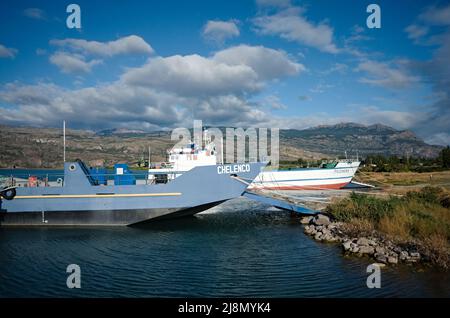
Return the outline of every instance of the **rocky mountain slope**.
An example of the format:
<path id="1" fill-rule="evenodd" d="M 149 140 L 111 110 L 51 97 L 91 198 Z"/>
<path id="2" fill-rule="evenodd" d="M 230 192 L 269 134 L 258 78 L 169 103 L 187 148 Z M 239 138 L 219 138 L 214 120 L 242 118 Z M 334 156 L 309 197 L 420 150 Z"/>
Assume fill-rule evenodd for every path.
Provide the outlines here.
<path id="1" fill-rule="evenodd" d="M 342 156 L 346 150 L 349 155 L 355 155 L 356 151 L 361 155 L 376 153 L 388 155 L 431 157 L 437 156 L 442 147 L 429 145 L 409 131 L 399 131 L 387 126 L 379 125 L 367 126 L 351 123 L 328 126 L 320 126 L 303 130 L 280 130 L 280 160 L 315 159 Z M 151 148 L 152 162 L 164 161 L 166 150 L 172 147 L 174 142 L 170 140 L 170 132 L 157 132 L 147 133 L 137 130 L 122 130 L 113 129 L 97 132 L 78 130 L 66 130 L 67 141 L 66 154 L 67 160 L 81 159 L 92 165 L 111 165 L 117 162 L 124 162 L 134 165 L 147 159 L 149 145 Z M 63 159 L 62 133 L 61 129 L 0 126 L 0 167 L 21 167 L 50 168 L 61 167 Z"/>

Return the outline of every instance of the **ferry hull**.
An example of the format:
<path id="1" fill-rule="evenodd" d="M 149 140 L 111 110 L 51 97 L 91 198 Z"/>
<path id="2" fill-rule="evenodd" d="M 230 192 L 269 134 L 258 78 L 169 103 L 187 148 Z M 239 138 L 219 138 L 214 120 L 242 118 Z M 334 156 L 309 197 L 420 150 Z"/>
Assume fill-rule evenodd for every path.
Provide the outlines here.
<path id="1" fill-rule="evenodd" d="M 80 163 L 66 163 L 64 181 L 64 185 L 57 187 L 17 187 L 17 194 L 13 200 L 0 200 L 0 226 L 19 225 L 39 225 L 43 226 L 62 225 L 132 225 L 151 220 L 191 215 L 205 210 L 223 202 L 241 196 L 249 184 L 241 180 L 254 180 L 266 163 L 253 163 L 245 164 L 245 169 L 236 174 L 224 173 L 219 166 L 210 166 L 196 167 L 172 181 L 162 184 L 140 185 L 109 185 L 101 186 L 91 184 Z M 239 164 L 231 165 L 233 169 Z"/>
<path id="2" fill-rule="evenodd" d="M 120 210 L 108 211 L 104 210 L 90 211 L 67 211 L 35 212 L 0 213 L 0 225 L 5 226 L 71 226 L 75 225 L 80 226 L 130 226 L 143 224 L 147 222 L 156 220 L 177 218 L 196 214 L 213 207 L 224 201 L 220 201 L 202 205 L 192 208 L 165 208 L 137 210 Z"/>

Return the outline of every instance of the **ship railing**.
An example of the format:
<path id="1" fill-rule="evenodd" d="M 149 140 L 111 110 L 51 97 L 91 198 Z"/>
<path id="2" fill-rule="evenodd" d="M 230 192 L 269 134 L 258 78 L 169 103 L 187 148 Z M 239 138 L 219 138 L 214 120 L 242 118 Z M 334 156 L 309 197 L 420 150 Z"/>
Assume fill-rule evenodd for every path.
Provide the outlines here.
<path id="1" fill-rule="evenodd" d="M 62 187 L 64 184 L 64 173 L 13 173 L 15 174 L 0 175 L 0 188 L 12 186 L 23 187 Z M 161 171 L 145 172 L 139 173 L 134 172 L 132 173 L 119 175 L 114 173 L 96 174 L 87 174 L 87 177 L 93 181 L 94 185 L 98 186 L 105 185 L 114 185 L 114 180 L 117 176 L 126 178 L 126 176 L 133 176 L 136 181 L 136 184 L 144 184 L 148 185 L 153 183 L 154 178 L 150 178 L 150 176 L 157 175 L 167 175 L 168 183 L 169 182 L 186 171 L 175 171 L 165 172 Z"/>
<path id="2" fill-rule="evenodd" d="M 64 174 L 58 173 L 13 173 L 15 174 L 2 175 L 2 180 L 0 183 L 1 187 L 7 186 L 28 187 L 38 187 L 59 186 L 63 186 Z"/>

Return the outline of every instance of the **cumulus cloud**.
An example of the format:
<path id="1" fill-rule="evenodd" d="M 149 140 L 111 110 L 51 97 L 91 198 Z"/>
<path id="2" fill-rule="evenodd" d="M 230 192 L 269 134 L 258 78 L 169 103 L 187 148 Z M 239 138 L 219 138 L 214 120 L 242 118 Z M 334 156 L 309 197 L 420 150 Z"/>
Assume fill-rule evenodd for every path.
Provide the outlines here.
<path id="1" fill-rule="evenodd" d="M 440 6 L 433 5 L 428 7 L 415 19 L 415 23 L 409 26 L 404 30 L 408 33 L 408 37 L 413 40 L 415 44 L 421 44 L 437 46 L 432 55 L 431 59 L 424 61 L 410 61 L 409 68 L 417 74 L 423 77 L 425 82 L 431 87 L 432 93 L 432 100 L 427 106 L 427 111 L 415 125 L 414 130 L 418 132 L 427 142 L 444 145 L 448 145 L 450 141 L 448 137 L 450 133 L 450 66 L 449 62 L 450 50 L 450 15 L 450 4 Z"/>
<path id="2" fill-rule="evenodd" d="M 450 50 L 450 30 L 441 36 L 441 43 L 437 50 L 433 53 L 433 57 L 429 60 L 424 62 L 418 61 L 413 64 L 413 68 L 423 76 L 431 86 L 433 93 L 433 102 L 428 106 L 429 112 L 418 125 L 418 130 L 422 131 L 424 135 L 431 136 L 435 142 L 439 140 L 444 141 L 442 133 L 449 134 L 450 130 L 450 66 L 449 62 Z"/>
<path id="3" fill-rule="evenodd" d="M 396 63 L 380 62 L 367 60 L 360 63 L 356 69 L 356 71 L 363 72 L 369 77 L 364 77 L 360 78 L 360 82 L 371 84 L 371 85 L 382 86 L 386 88 L 398 89 L 407 87 L 414 83 L 417 83 L 420 79 L 419 77 L 412 75 L 402 63 L 397 63 L 394 65 L 392 65 Z"/>
<path id="4" fill-rule="evenodd" d="M 67 48 L 86 55 L 87 54 L 109 57 L 117 55 L 128 54 L 151 54 L 155 51 L 145 40 L 138 36 L 134 35 L 123 37 L 114 41 L 104 42 L 94 41 L 90 41 L 82 39 L 77 39 L 71 38 L 59 40 L 55 39 L 50 41 L 50 44 L 64 48 Z"/>
<path id="5" fill-rule="evenodd" d="M 258 75 L 251 67 L 242 64 L 238 65 L 233 65 L 217 62 L 212 59 L 206 58 L 196 54 L 184 56 L 178 55 L 167 57 L 158 57 L 150 59 L 144 66 L 130 69 L 121 77 L 125 83 L 133 85 L 157 87 L 161 89 L 169 90 L 176 94 L 195 96 L 201 94 L 207 95 L 222 94 L 243 91 L 254 91 L 260 88 L 260 84 L 258 81 Z"/>
<path id="6" fill-rule="evenodd" d="M 409 129 L 413 127 L 420 121 L 424 114 L 420 112 L 402 111 L 392 110 L 387 110 L 381 109 L 375 106 L 362 106 L 358 108 L 358 114 L 356 117 L 360 123 L 369 124 L 382 123 L 386 125 L 394 127 L 397 129 Z"/>
<path id="7" fill-rule="evenodd" d="M 45 20 L 47 19 L 45 11 L 41 9 L 37 8 L 28 8 L 23 11 L 23 13 L 24 15 L 30 18 L 38 20 Z"/>
<path id="8" fill-rule="evenodd" d="M 78 54 L 69 54 L 65 52 L 56 52 L 50 56 L 49 61 L 53 64 L 57 66 L 63 73 L 88 73 L 91 71 L 92 67 L 96 65 L 101 63 L 101 60 L 92 60 L 87 62 L 84 57 Z"/>
<path id="9" fill-rule="evenodd" d="M 0 58 L 11 58 L 11 59 L 15 58 L 15 57 L 18 52 L 18 50 L 14 48 L 9 48 L 1 44 L 0 45 Z"/>
<path id="10" fill-rule="evenodd" d="M 443 25 L 450 25 L 450 3 L 449 5 L 440 7 L 436 6 L 431 6 L 426 9 L 423 13 L 419 15 L 419 20 L 423 21 L 425 23 L 432 25 L 438 25 L 436 26 Z"/>
<path id="11" fill-rule="evenodd" d="M 194 95 L 241 94 L 257 91 L 263 87 L 264 81 L 297 74 L 305 67 L 293 61 L 283 52 L 260 46 L 253 46 L 241 45 L 220 51 L 209 58 L 197 55 L 176 56 L 151 58 L 144 66 L 130 69 L 122 75 L 122 79 L 125 83 L 143 86 L 149 86 L 167 89 L 184 96 Z"/>
<path id="12" fill-rule="evenodd" d="M 177 55 L 165 57 L 152 57 L 143 66 L 127 69 L 115 82 L 72 90 L 49 84 L 26 85 L 18 83 L 10 83 L 0 88 L 0 112 L 0 121 L 4 123 L 41 125 L 45 126 L 58 124 L 61 120 L 70 118 L 72 127 L 93 128 L 119 127 L 132 124 L 144 129 L 170 128 L 180 126 L 192 125 L 192 118 L 200 118 L 210 124 L 249 126 L 264 122 L 268 123 L 271 119 L 271 114 L 262 110 L 254 102 L 250 102 L 251 97 L 259 93 L 266 83 L 277 78 L 298 74 L 302 67 L 283 52 L 263 47 L 243 46 L 220 51 L 209 57 L 197 55 Z M 80 56 L 69 55 L 78 59 L 73 64 L 75 69 L 88 70 L 88 66 L 80 62 L 88 63 Z M 240 61 L 235 57 L 240 51 L 245 58 Z M 273 70 L 263 65 L 278 65 Z M 65 59 L 64 53 L 60 52 L 58 56 Z M 14 107 L 4 107 L 4 105 L 14 105 Z"/>
<path id="13" fill-rule="evenodd" d="M 416 41 L 417 41 L 428 33 L 429 29 L 428 27 L 420 25 L 414 24 L 412 24 L 405 28 L 405 32 L 407 32 L 408 36 L 408 38 L 413 40 Z"/>
<path id="14" fill-rule="evenodd" d="M 423 38 L 430 33 L 430 29 L 434 27 L 441 27 L 450 25 L 450 4 L 448 5 L 439 7 L 434 5 L 428 7 L 417 17 L 416 22 L 410 25 L 405 28 L 405 32 L 408 34 L 408 38 L 414 41 L 415 44 L 424 44 L 428 45 L 431 44 L 436 44 L 435 38 L 432 38 L 431 41 L 423 41 Z"/>
<path id="15" fill-rule="evenodd" d="M 284 51 L 271 49 L 261 46 L 256 46 L 240 45 L 217 52 L 213 57 L 213 60 L 231 65 L 244 65 L 248 66 L 255 71 L 260 80 L 266 80 L 278 78 L 284 76 L 297 74 L 300 72 L 305 71 L 305 67 L 301 64 L 293 61 Z"/>
<path id="16" fill-rule="evenodd" d="M 268 95 L 270 96 L 266 96 L 263 100 L 263 105 L 268 107 L 271 109 L 278 110 L 287 109 L 287 106 L 284 104 L 282 102 L 278 96 L 274 95 Z"/>
<path id="17" fill-rule="evenodd" d="M 205 39 L 213 41 L 220 44 L 224 43 L 228 39 L 239 36 L 240 32 L 238 27 L 235 21 L 231 20 L 232 21 L 215 21 L 209 20 L 203 28 L 203 35 Z"/>
<path id="18" fill-rule="evenodd" d="M 308 20 L 304 15 L 304 10 L 298 7 L 289 7 L 271 15 L 267 14 L 258 16 L 253 19 L 253 23 L 256 29 L 260 34 L 267 35 L 277 35 L 289 41 L 296 42 L 300 44 L 319 49 L 321 51 L 331 53 L 337 53 L 338 49 L 333 41 L 333 30 L 326 22 L 321 22 L 316 24 Z"/>

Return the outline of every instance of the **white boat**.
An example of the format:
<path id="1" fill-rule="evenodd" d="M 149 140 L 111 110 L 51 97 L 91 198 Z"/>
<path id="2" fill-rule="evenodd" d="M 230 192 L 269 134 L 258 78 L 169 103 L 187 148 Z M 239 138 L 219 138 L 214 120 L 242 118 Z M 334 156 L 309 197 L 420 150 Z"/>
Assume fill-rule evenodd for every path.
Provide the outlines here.
<path id="1" fill-rule="evenodd" d="M 342 160 L 336 160 L 322 163 L 321 167 L 284 170 L 269 170 L 261 172 L 247 188 L 251 190 L 259 189 L 282 190 L 312 190 L 339 189 L 350 183 L 360 164 L 359 160 L 346 159 Z M 184 172 L 188 171 L 197 166 L 204 166 L 215 165 L 218 158 L 215 144 L 208 138 L 207 131 L 205 131 L 205 147 L 201 147 L 192 142 L 180 148 L 172 148 L 168 153 L 168 162 L 161 164 L 156 167 L 149 169 L 149 177 L 151 182 L 166 182 L 162 178 L 172 179 L 176 178 Z M 158 173 L 164 176 L 158 180 Z"/>
<path id="2" fill-rule="evenodd" d="M 324 163 L 318 168 L 308 168 L 285 170 L 264 171 L 259 174 L 251 184 L 248 189 L 253 190 L 257 189 L 280 190 L 314 190 L 339 189 L 350 183 L 360 164 L 359 160 L 349 160 L 337 160 L 332 162 Z"/>

